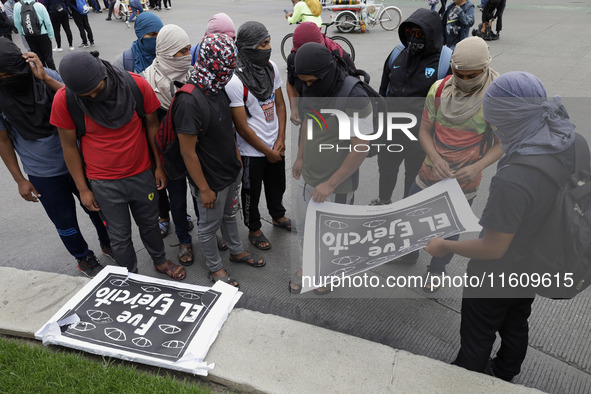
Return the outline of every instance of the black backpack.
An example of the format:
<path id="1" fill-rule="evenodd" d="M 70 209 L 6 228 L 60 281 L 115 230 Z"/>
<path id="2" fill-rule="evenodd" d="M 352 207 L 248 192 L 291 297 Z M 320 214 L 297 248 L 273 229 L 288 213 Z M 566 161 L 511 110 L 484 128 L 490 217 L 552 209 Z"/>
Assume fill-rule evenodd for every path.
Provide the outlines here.
<path id="1" fill-rule="evenodd" d="M 36 0 L 28 4 L 22 2 L 21 14 L 21 18 L 22 26 L 25 36 L 41 36 L 41 25 L 38 18 L 34 5 L 36 4 Z"/>
<path id="2" fill-rule="evenodd" d="M 345 108 L 346 102 L 355 86 L 359 85 L 367 94 L 371 103 L 372 108 L 374 132 L 378 130 L 379 122 L 382 121 L 382 134 L 377 140 L 367 141 L 369 146 L 367 157 L 371 157 L 377 154 L 379 149 L 378 145 L 387 145 L 386 121 L 385 117 L 388 111 L 388 107 L 385 98 L 382 96 L 369 85 L 369 78 L 360 79 L 357 77 L 368 75 L 362 70 L 356 70 L 356 76 L 348 75 L 344 81 L 339 91 L 335 100 L 335 105 L 337 109 Z"/>
<path id="3" fill-rule="evenodd" d="M 66 104 L 69 112 L 74 122 L 76 129 L 76 135 L 78 140 L 86 134 L 85 119 L 85 114 L 77 103 L 75 97 L 75 93 L 66 87 Z M 146 116 L 143 105 L 143 95 L 132 76 L 128 72 L 124 72 L 125 77 L 130 85 L 135 102 L 136 103 L 135 110 L 139 118 L 144 122 Z"/>
<path id="4" fill-rule="evenodd" d="M 173 180 L 180 179 L 186 177 L 188 173 L 180 151 L 180 146 L 177 134 L 174 127 L 171 111 L 177 96 L 182 93 L 191 95 L 197 100 L 199 108 L 201 109 L 202 121 L 201 127 L 199 131 L 199 138 L 205 135 L 209 126 L 210 118 L 209 107 L 203 93 L 193 84 L 187 83 L 177 90 L 171 102 L 170 109 L 161 122 L 158 132 L 154 138 L 159 158 L 168 177 Z"/>
<path id="5" fill-rule="evenodd" d="M 508 165 L 522 165 L 537 169 L 550 179 L 560 188 L 552 208 L 539 232 L 535 243 L 522 262 L 528 273 L 529 281 L 536 293 L 545 297 L 557 299 L 571 299 L 591 285 L 591 177 L 589 148 L 584 138 L 577 133 L 574 144 L 575 150 L 575 171 L 570 175 L 557 159 L 550 155 L 520 156 L 509 159 Z M 535 275 L 539 275 L 540 281 L 539 286 L 532 282 Z"/>

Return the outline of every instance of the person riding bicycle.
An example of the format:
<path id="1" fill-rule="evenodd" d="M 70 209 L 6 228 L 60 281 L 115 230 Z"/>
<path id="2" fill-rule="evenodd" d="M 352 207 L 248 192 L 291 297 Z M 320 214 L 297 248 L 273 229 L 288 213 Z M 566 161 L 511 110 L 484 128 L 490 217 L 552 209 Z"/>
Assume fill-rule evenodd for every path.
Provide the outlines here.
<path id="1" fill-rule="evenodd" d="M 317 0 L 309 0 L 305 1 L 295 0 L 291 0 L 294 7 L 292 14 L 286 12 L 285 17 L 290 24 L 294 24 L 302 22 L 312 22 L 316 24 L 319 28 L 322 26 L 322 19 L 320 15 L 321 9 L 320 2 Z M 314 9 L 313 12 L 308 4 L 311 3 Z"/>

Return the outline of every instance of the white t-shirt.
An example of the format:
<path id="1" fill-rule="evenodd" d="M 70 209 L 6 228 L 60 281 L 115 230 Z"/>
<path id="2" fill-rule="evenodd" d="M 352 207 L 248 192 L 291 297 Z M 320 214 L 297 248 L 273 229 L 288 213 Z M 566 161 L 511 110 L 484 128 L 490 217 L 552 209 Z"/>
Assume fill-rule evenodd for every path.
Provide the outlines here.
<path id="1" fill-rule="evenodd" d="M 246 106 L 252 117 L 247 117 L 247 123 L 265 145 L 272 149 L 278 135 L 279 125 L 275 105 L 275 91 L 282 86 L 282 81 L 277 67 L 275 63 L 271 61 L 274 71 L 274 86 L 273 93 L 266 101 L 260 101 L 249 91 L 246 103 L 244 103 L 244 86 L 242 82 L 236 74 L 235 74 L 225 88 L 227 94 L 231 101 L 230 108 Z M 262 157 L 264 155 L 249 144 L 236 132 L 238 149 L 241 155 L 245 156 Z"/>

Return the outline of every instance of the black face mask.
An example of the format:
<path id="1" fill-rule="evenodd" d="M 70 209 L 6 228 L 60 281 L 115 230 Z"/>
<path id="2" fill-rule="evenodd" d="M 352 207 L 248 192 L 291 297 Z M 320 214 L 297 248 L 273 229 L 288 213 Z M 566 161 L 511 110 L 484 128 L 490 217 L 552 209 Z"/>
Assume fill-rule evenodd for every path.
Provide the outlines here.
<path id="1" fill-rule="evenodd" d="M 97 103 L 102 102 L 106 100 L 110 97 L 111 89 L 112 91 L 108 77 L 107 79 L 106 77 L 105 82 L 103 89 L 97 96 L 93 98 L 88 96 L 82 98 L 86 101 Z"/>
<path id="2" fill-rule="evenodd" d="M 420 39 L 411 36 L 407 38 L 407 43 L 409 52 L 411 55 L 415 55 L 419 54 L 425 49 L 425 45 L 426 43 L 425 39 Z"/>
<path id="3" fill-rule="evenodd" d="M 260 49 L 245 48 L 241 50 L 249 61 L 258 66 L 262 67 L 266 66 L 269 62 L 271 54 L 271 49 L 264 50 Z"/>
<path id="4" fill-rule="evenodd" d="M 26 75 L 17 75 L 9 77 L 4 78 L 0 78 L 0 88 L 5 89 L 12 94 L 18 95 L 26 92 L 30 88 L 29 83 L 29 76 L 25 74 Z"/>

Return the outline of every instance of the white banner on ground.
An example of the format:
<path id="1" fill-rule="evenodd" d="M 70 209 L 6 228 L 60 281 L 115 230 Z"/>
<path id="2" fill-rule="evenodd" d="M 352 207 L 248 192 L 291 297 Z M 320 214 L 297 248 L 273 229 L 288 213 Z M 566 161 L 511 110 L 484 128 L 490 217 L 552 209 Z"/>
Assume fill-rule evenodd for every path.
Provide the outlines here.
<path id="1" fill-rule="evenodd" d="M 36 332 L 35 337 L 46 345 L 59 345 L 97 354 L 195 374 L 204 375 L 215 366 L 204 361 L 206 355 L 231 311 L 242 294 L 237 288 L 217 281 L 212 288 L 169 281 L 136 274 L 129 274 L 124 267 L 107 266 L 62 307 L 43 327 Z"/>
<path id="2" fill-rule="evenodd" d="M 331 283 L 334 278 L 346 277 L 364 272 L 416 250 L 422 249 L 427 243 L 429 239 L 438 237 L 445 238 L 459 233 L 480 231 L 481 227 L 471 209 L 456 179 L 449 179 L 440 182 L 414 195 L 389 205 L 377 206 L 366 206 L 348 205 L 325 202 L 321 203 L 310 202 L 307 208 L 303 252 L 302 292 L 309 291 L 326 283 Z"/>

